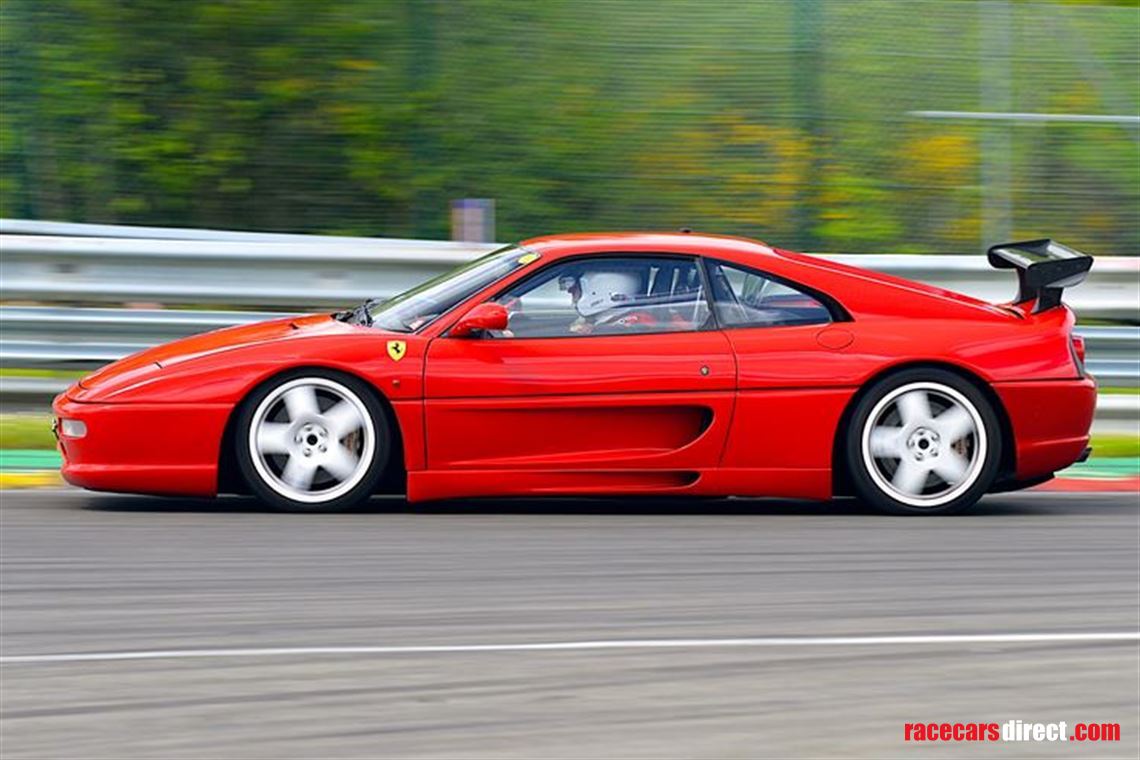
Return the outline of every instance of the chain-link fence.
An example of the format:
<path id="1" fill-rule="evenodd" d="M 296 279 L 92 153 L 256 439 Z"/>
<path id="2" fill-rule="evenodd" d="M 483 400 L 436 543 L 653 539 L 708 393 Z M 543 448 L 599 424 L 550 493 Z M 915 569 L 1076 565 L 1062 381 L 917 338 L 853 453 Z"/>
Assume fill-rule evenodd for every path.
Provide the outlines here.
<path id="1" fill-rule="evenodd" d="M 295 0 L 120 4 L 106 0 L 6 0 L 0 8 L 3 42 L 2 215 L 7 217 L 419 237 L 448 237 L 451 199 L 494 198 L 498 240 L 568 230 L 681 227 L 754 236 L 791 248 L 856 252 L 970 252 L 987 241 L 1049 235 L 1096 254 L 1136 254 L 1140 247 L 1140 13 L 1135 4 L 874 0 L 700 1 L 549 0 L 523 4 L 501 0 L 349 0 L 321 5 Z"/>

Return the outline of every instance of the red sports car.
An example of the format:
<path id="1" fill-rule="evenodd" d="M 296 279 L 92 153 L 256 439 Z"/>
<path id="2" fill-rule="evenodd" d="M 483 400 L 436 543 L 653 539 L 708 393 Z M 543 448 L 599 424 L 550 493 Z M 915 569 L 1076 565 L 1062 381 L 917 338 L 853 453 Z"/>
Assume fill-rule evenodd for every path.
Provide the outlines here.
<path id="1" fill-rule="evenodd" d="M 697 234 L 627 234 L 549 236 L 500 249 L 389 300 L 368 302 L 348 312 L 305 316 L 225 329 L 154 348 L 116 362 L 79 381 L 53 403 L 66 480 L 96 490 L 196 495 L 243 491 L 287 510 L 335 510 L 358 504 L 376 492 L 404 492 L 411 501 L 464 497 L 556 495 L 762 496 L 822 499 L 849 494 L 888 512 L 933 514 L 962 511 L 988 492 L 1027 487 L 1086 456 L 1097 390 L 1083 367 L 1083 342 L 1072 334 L 1074 314 L 1061 304 L 1062 288 L 1082 282 L 1093 259 L 1049 240 L 997 245 L 988 252 L 993 267 L 1016 269 L 1021 287 L 1011 303 L 995 305 L 939 289 L 738 238 Z"/>

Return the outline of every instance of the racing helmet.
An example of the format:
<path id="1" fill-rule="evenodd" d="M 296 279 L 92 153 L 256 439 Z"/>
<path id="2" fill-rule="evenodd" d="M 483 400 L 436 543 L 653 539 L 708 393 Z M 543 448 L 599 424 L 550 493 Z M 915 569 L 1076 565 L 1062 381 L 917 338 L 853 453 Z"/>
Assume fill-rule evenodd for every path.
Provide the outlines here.
<path id="1" fill-rule="evenodd" d="M 581 295 L 576 304 L 576 309 L 581 316 L 588 317 L 598 314 L 634 298 L 639 291 L 641 279 L 636 273 L 626 270 L 598 270 L 583 272 L 579 278 Z"/>

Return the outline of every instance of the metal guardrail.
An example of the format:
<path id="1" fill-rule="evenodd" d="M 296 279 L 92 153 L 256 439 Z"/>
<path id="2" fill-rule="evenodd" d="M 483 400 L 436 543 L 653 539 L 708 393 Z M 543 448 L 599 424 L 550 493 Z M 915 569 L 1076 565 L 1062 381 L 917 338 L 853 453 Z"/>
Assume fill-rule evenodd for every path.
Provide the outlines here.
<path id="1" fill-rule="evenodd" d="M 1096 378 L 1102 386 L 1133 387 L 1140 387 L 1140 326 L 1088 326 L 1078 325 L 1074 331 L 1085 338 L 1087 358 L 1086 365 L 1089 372 Z"/>
<path id="2" fill-rule="evenodd" d="M 69 308 L 36 306 L 26 307 L 0 306 L 0 328 L 4 329 L 0 342 L 27 341 L 60 345 L 107 342 L 129 344 L 146 347 L 177 338 L 229 326 L 295 315 L 296 313 L 143 309 Z"/>
<path id="3" fill-rule="evenodd" d="M 190 305 L 217 304 L 300 309 L 340 306 L 370 298 L 394 295 L 493 248 L 486 245 L 383 240 L 353 244 L 313 237 L 311 242 L 255 242 L 130 239 L 0 235 L 0 245 L 4 266 L 2 289 L 4 300 L 22 299 L 56 303 L 118 303 L 142 301 Z"/>
<path id="4" fill-rule="evenodd" d="M 435 242 L 411 239 L 355 237 L 347 236 L 320 236 L 292 233 L 274 233 L 196 228 L 150 227 L 146 226 L 95 224 L 14 219 L 0 219 L 0 235 L 18 235 L 165 240 L 182 240 L 252 242 L 292 242 L 354 245 L 374 243 L 379 240 L 415 245 Z"/>
<path id="5" fill-rule="evenodd" d="M 1102 394 L 1098 396 L 1094 421 L 1093 431 L 1097 433 L 1108 433 L 1125 434 L 1140 437 L 1140 395 L 1112 395 Z"/>
<path id="6" fill-rule="evenodd" d="M 287 308 L 289 313 L 340 306 L 368 298 L 390 296 L 495 247 L 490 244 L 79 224 L 0 219 L 0 299 L 37 301 L 57 306 L 0 307 L 0 365 L 7 367 L 87 370 L 154 344 L 219 327 L 271 318 L 280 314 L 251 311 L 79 308 L 74 305 L 156 302 L 167 304 Z M 993 272 L 983 256 L 827 255 L 830 259 L 929 283 L 991 301 L 1007 300 L 1016 288 L 1012 278 Z M 1065 297 L 1083 318 L 1140 323 L 1140 258 L 1098 257 L 1088 281 Z M 1140 386 L 1140 327 L 1080 327 L 1088 342 L 1089 368 L 1104 384 Z M 1098 422 L 1135 432 L 1140 422 L 1140 396 L 1102 396 L 1098 404 Z M 0 397 L 44 397 L 60 391 L 68 382 L 59 378 L 0 377 Z"/>
<path id="7" fill-rule="evenodd" d="M 228 326 L 259 321 L 285 315 L 260 312 L 183 311 L 127 309 L 100 309 L 33 307 L 0 307 L 0 365 L 25 369 L 90 370 L 146 348 L 183 337 Z"/>
<path id="8" fill-rule="evenodd" d="M 247 233 L 210 230 L 163 230 L 0 220 L 0 251 L 4 262 L 2 298 L 54 303 L 95 304 L 142 302 L 188 305 L 218 304 L 301 310 L 339 306 L 369 298 L 391 296 L 495 247 L 490 244 Z M 829 255 L 825 258 L 926 282 L 990 301 L 1008 300 L 1016 289 L 1012 277 L 992 270 L 984 256 L 928 255 Z M 1140 323 L 1140 257 L 1098 257 L 1087 282 L 1065 296 L 1083 318 Z"/>
<path id="9" fill-rule="evenodd" d="M 223 327 L 281 317 L 287 313 L 36 307 L 0 307 L 0 364 L 11 367 L 57 369 L 90 369 L 162 342 Z M 1089 370 L 1103 385 L 1140 387 L 1140 327 L 1128 326 L 1078 327 L 1077 332 L 1086 338 Z"/>

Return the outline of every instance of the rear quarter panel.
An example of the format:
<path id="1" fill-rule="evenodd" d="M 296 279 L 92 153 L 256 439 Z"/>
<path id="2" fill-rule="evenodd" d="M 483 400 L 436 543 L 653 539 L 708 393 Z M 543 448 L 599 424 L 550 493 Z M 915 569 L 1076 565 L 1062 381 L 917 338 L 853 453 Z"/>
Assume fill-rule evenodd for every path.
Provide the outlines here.
<path id="1" fill-rule="evenodd" d="M 828 326 L 726 330 L 738 358 L 739 390 L 733 427 L 721 462 L 724 469 L 757 472 L 765 479 L 795 477 L 803 495 L 819 496 L 830 492 L 835 447 L 846 412 L 861 389 L 895 369 L 922 364 L 954 368 L 975 377 L 990 388 L 1001 403 L 1012 427 L 1016 476 L 1025 479 L 1049 472 L 1074 460 L 1086 444 L 1094 396 L 1089 395 L 1090 380 L 1079 380 L 1067 341 L 1073 316 L 1063 308 L 1024 319 L 1009 313 L 980 319 L 900 318 L 872 314 Z M 849 333 L 849 343 L 834 339 L 837 333 Z M 1050 408 L 1060 403 L 1065 411 Z"/>

